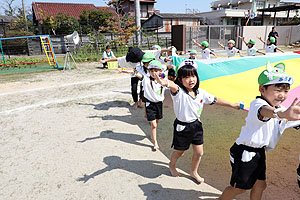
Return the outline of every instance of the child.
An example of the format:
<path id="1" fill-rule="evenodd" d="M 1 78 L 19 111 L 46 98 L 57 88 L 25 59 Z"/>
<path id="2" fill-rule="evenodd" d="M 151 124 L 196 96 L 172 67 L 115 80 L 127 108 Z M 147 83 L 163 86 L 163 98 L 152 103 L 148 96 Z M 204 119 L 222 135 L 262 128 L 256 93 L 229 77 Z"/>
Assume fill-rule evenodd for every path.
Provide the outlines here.
<path id="1" fill-rule="evenodd" d="M 111 48 L 109 44 L 108 46 L 107 44 L 106 49 L 103 53 L 101 60 L 105 62 L 101 62 L 103 63 L 103 68 L 107 68 L 107 62 L 106 62 L 107 60 L 113 58 L 117 58 L 113 55 L 115 54 L 111 51 Z"/>
<path id="2" fill-rule="evenodd" d="M 247 44 L 247 42 L 246 42 L 244 37 L 239 36 L 239 38 L 241 38 L 243 42 L 244 42 L 247 47 L 247 55 L 250 56 L 255 56 L 256 51 L 257 53 L 261 53 L 261 54 L 265 55 L 265 53 L 258 51 L 254 46 L 256 42 L 254 41 L 256 40 L 252 40 L 250 39 Z"/>
<path id="3" fill-rule="evenodd" d="M 168 69 L 168 80 L 170 80 L 174 82 L 176 79 L 176 73 L 174 69 L 173 68 L 169 68 L 171 69 Z"/>
<path id="4" fill-rule="evenodd" d="M 239 53 L 240 56 L 242 56 L 239 50 L 240 49 L 235 48 L 235 41 L 233 40 L 229 40 L 226 47 L 223 45 L 218 41 L 219 46 L 223 47 L 222 48 L 226 50 L 228 58 L 229 57 L 233 57 L 237 55 L 235 54 Z"/>
<path id="5" fill-rule="evenodd" d="M 278 50 L 283 53 L 284 53 L 284 51 L 280 49 L 275 45 L 274 46 L 275 41 L 276 41 L 274 37 L 272 37 L 268 38 L 267 43 L 264 42 L 266 41 L 263 41 L 261 37 L 258 37 L 259 40 L 265 44 L 266 53 L 275 53 L 276 51 L 277 50 Z"/>
<path id="6" fill-rule="evenodd" d="M 213 55 L 216 57 L 218 56 L 208 48 L 209 44 L 207 41 L 200 42 L 202 43 L 200 44 L 195 41 L 197 40 L 192 40 L 194 43 L 202 49 L 202 59 L 210 59 L 210 55 L 212 54 Z"/>
<path id="7" fill-rule="evenodd" d="M 141 74 L 136 71 L 133 72 L 136 76 L 137 77 L 141 79 L 143 84 L 144 90 L 144 96 L 146 100 L 146 112 L 147 120 L 150 122 L 151 126 L 151 136 L 153 144 L 154 144 L 153 151 L 159 150 L 159 146 L 157 140 L 156 133 L 156 129 L 160 118 L 161 120 L 163 116 L 163 103 L 164 97 L 165 87 L 163 87 L 158 83 L 154 80 L 154 77 L 158 77 L 160 72 L 161 74 L 163 70 L 162 65 L 159 61 L 155 60 L 154 60 L 149 63 L 148 68 L 150 76 L 151 77 L 147 76 Z"/>
<path id="8" fill-rule="evenodd" d="M 199 78 L 197 72 L 197 65 L 195 61 L 191 60 L 184 60 L 179 66 L 176 81 L 177 85 L 173 81 L 167 80 L 162 80 L 155 76 L 156 81 L 163 86 L 167 86 L 170 89 L 173 102 L 174 110 L 176 117 L 174 124 L 174 133 L 172 146 L 176 150 L 172 153 L 169 165 L 172 176 L 176 177 L 180 176 L 179 172 L 176 169 L 176 163 L 179 157 L 183 155 L 185 151 L 189 149 L 191 143 L 193 148 L 192 167 L 190 175 L 200 183 L 204 182 L 203 178 L 199 176 L 198 169 L 203 152 L 203 133 L 202 124 L 200 120 L 200 117 L 204 104 L 216 104 L 239 109 L 239 104 L 230 104 L 230 103 L 214 96 L 204 90 L 199 88 Z"/>
<path id="9" fill-rule="evenodd" d="M 187 59 L 195 60 L 197 55 L 197 51 L 195 50 L 191 50 L 189 51 L 190 53 L 190 57 Z"/>
<path id="10" fill-rule="evenodd" d="M 296 103 L 297 97 L 294 101 L 291 106 L 287 109 L 282 108 L 280 105 L 287 97 L 291 86 L 293 82 L 293 78 L 287 75 L 284 71 L 284 66 L 281 62 L 273 68 L 269 62 L 267 65 L 267 70 L 265 70 L 258 76 L 259 90 L 261 95 L 251 102 L 248 115 L 246 119 L 246 125 L 241 130 L 240 136 L 230 150 L 230 158 L 232 169 L 232 174 L 230 184 L 230 186 L 226 188 L 220 198 L 222 200 L 232 199 L 237 195 L 251 189 L 250 195 L 250 199 L 254 199 L 258 200 L 262 198 L 262 194 L 266 187 L 266 166 L 265 147 L 268 152 L 275 147 L 284 129 L 288 128 L 289 123 L 295 123 L 295 120 L 300 120 L 300 103 Z M 290 120 L 294 122 L 288 122 L 285 120 Z"/>
<path id="11" fill-rule="evenodd" d="M 300 189 L 300 163 L 299 163 L 299 167 L 297 169 L 297 175 L 298 185 Z M 300 154 L 299 156 L 299 160 L 300 162 Z"/>

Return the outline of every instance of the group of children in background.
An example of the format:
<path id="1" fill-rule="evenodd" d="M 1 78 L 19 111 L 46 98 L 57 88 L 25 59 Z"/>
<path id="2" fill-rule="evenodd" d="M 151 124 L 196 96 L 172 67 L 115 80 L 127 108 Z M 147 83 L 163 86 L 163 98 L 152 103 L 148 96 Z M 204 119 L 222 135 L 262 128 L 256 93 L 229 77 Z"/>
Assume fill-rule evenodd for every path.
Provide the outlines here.
<path id="1" fill-rule="evenodd" d="M 176 162 L 192 144 L 193 151 L 192 162 L 190 174 L 198 183 L 203 183 L 204 179 L 198 174 L 198 169 L 203 153 L 203 132 L 202 123 L 200 119 L 204 104 L 215 104 L 228 107 L 235 109 L 240 109 L 240 103 L 233 104 L 215 96 L 204 90 L 199 88 L 200 83 L 197 68 L 197 64 L 194 60 L 197 52 L 191 50 L 189 59 L 183 61 L 177 68 L 172 65 L 172 57 L 176 51 L 176 47 L 171 47 L 167 49 L 163 50 L 157 45 L 152 47 L 152 51 L 144 53 L 140 63 L 133 63 L 124 61 L 125 58 L 112 58 L 103 60 L 102 62 L 117 61 L 122 68 L 118 71 L 122 73 L 129 73 L 131 76 L 132 95 L 135 103 L 134 108 L 136 109 L 138 105 L 137 92 L 137 82 L 141 80 L 140 99 L 144 102 L 139 105 L 145 108 L 145 115 L 151 126 L 151 136 L 154 151 L 159 149 L 157 138 L 157 128 L 159 120 L 163 118 L 163 103 L 165 96 L 164 94 L 166 89 L 170 90 L 171 97 L 173 102 L 174 111 L 176 118 L 173 124 L 173 135 L 172 146 L 174 149 L 170 159 L 169 168 L 172 175 L 176 177 L 181 175 L 176 168 Z M 266 187 L 266 171 L 265 150 L 273 149 L 277 143 L 288 121 L 295 121 L 300 120 L 300 103 L 297 103 L 297 98 L 288 109 L 279 106 L 287 97 L 288 92 L 293 82 L 293 78 L 289 76 L 285 73 L 283 64 L 275 66 L 276 74 L 270 75 L 274 72 L 268 63 L 268 69 L 263 71 L 258 78 L 259 88 L 261 95 L 251 103 L 248 115 L 246 119 L 246 125 L 242 128 L 240 136 L 230 150 L 230 160 L 232 168 L 232 175 L 229 188 L 228 186 L 220 197 L 221 200 L 231 199 L 247 190 L 251 190 L 251 199 L 261 199 L 263 191 Z M 209 44 L 205 41 L 200 44 L 193 40 L 194 43 L 202 49 L 202 59 L 209 59 L 211 54 L 216 57 L 216 54 L 209 49 Z M 219 43 L 227 52 L 229 58 L 241 52 L 234 47 L 236 42 L 229 40 L 226 47 Z M 254 48 L 255 40 L 250 40 L 247 42 L 241 38 L 248 48 L 247 52 L 249 56 L 253 56 L 257 53 L 263 53 Z M 269 38 L 266 45 L 268 47 L 274 43 L 271 37 Z M 162 57 L 162 52 L 166 52 L 166 57 Z M 300 177 L 300 164 L 297 172 Z M 272 46 L 273 50 L 277 48 Z"/>

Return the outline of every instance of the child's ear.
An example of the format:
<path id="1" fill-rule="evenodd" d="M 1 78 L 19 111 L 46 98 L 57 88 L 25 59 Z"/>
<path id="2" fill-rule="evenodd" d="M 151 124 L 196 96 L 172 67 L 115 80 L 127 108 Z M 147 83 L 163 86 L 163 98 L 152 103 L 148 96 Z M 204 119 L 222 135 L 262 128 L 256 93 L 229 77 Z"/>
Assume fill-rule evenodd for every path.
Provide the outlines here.
<path id="1" fill-rule="evenodd" d="M 266 88 L 262 85 L 259 86 L 259 91 L 261 94 L 264 93 L 265 89 Z"/>

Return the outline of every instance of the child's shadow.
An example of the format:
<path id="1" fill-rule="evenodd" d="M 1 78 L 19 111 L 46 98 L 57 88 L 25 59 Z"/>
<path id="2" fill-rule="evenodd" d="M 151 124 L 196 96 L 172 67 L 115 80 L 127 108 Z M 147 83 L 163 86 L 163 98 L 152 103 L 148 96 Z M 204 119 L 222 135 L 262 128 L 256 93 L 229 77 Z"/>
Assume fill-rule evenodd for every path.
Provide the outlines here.
<path id="1" fill-rule="evenodd" d="M 189 199 L 217 199 L 219 195 L 220 194 L 206 192 L 202 192 L 197 190 L 185 190 L 181 189 L 163 188 L 160 184 L 152 183 L 147 183 L 149 184 L 139 185 L 139 187 L 143 190 L 144 196 L 148 197 L 145 199 L 149 200 L 168 199 L 176 200 Z"/>
<path id="2" fill-rule="evenodd" d="M 82 103 L 78 103 L 76 104 L 81 105 L 94 106 L 94 109 L 97 110 L 109 110 L 109 108 L 114 107 L 120 107 L 118 108 L 123 107 L 130 108 L 130 104 L 129 103 L 125 101 L 120 101 L 116 100 L 114 101 L 109 101 L 97 104 Z"/>
<path id="3" fill-rule="evenodd" d="M 75 180 L 80 181 L 81 181 L 85 183 L 90 180 L 90 179 L 109 171 L 116 169 L 120 169 L 137 174 L 137 175 L 151 179 L 156 178 L 163 174 L 168 175 L 170 175 L 169 170 L 168 164 L 164 162 L 152 160 L 133 160 L 123 159 L 118 156 L 108 156 L 103 159 L 103 161 L 108 166 L 104 168 L 96 171 L 91 174 L 84 174 L 83 177 L 80 177 Z"/>
<path id="4" fill-rule="evenodd" d="M 123 141 L 121 142 L 132 144 L 147 147 L 151 147 L 152 149 L 152 145 L 149 145 L 138 142 L 143 140 L 148 137 L 145 136 L 134 134 L 123 133 L 119 133 L 108 130 L 109 131 L 102 131 L 99 136 L 85 138 L 84 140 L 78 141 L 77 142 L 83 143 L 88 141 L 93 140 L 104 138 L 113 139 L 111 140 Z"/>

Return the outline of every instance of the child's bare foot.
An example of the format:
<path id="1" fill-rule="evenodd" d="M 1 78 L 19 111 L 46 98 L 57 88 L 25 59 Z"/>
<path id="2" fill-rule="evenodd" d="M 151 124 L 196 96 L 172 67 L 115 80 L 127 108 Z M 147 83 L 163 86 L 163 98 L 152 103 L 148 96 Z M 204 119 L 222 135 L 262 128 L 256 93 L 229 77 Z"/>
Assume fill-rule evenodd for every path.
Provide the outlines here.
<path id="1" fill-rule="evenodd" d="M 197 172 L 195 173 L 191 172 L 190 174 L 199 184 L 204 183 L 204 178 L 200 177 L 198 173 Z"/>
<path id="2" fill-rule="evenodd" d="M 169 168 L 170 172 L 173 177 L 178 177 L 182 175 L 176 170 L 176 167 L 171 166 L 171 163 L 169 163 Z"/>
<path id="3" fill-rule="evenodd" d="M 134 110 L 137 110 L 138 106 L 138 103 L 136 101 L 135 104 L 133 106 Z"/>

